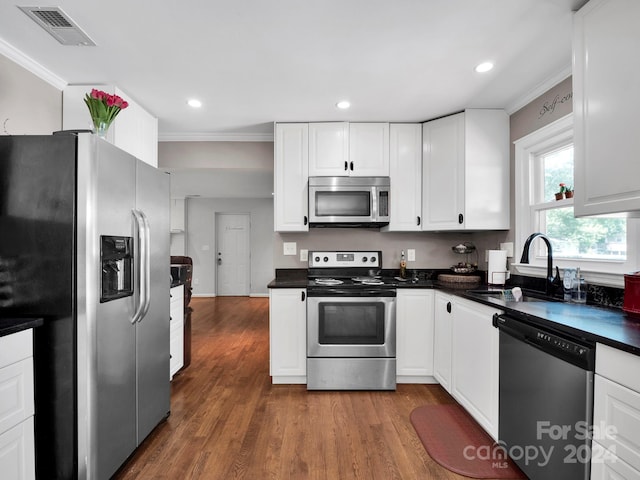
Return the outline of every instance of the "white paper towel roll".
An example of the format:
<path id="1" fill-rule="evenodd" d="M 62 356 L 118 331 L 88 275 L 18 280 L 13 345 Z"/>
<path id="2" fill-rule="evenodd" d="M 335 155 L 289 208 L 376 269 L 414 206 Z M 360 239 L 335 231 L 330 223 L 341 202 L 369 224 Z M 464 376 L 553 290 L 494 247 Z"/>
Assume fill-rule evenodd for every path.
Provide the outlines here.
<path id="1" fill-rule="evenodd" d="M 488 250 L 488 274 L 487 283 L 495 285 L 504 285 L 506 281 L 507 266 L 506 268 L 507 250 Z"/>

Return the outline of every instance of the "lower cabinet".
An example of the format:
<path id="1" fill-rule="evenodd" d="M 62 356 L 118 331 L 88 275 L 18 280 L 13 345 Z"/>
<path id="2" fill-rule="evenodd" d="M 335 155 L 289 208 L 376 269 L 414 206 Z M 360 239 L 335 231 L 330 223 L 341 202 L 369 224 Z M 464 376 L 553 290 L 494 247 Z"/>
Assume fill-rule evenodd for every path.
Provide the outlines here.
<path id="1" fill-rule="evenodd" d="M 183 367 L 184 363 L 184 285 L 179 285 L 170 289 L 170 380 Z"/>
<path id="2" fill-rule="evenodd" d="M 398 289 L 396 307 L 396 365 L 397 383 L 433 383 L 433 370 L 434 320 L 433 315 L 434 291 L 427 289 Z"/>
<path id="3" fill-rule="evenodd" d="M 273 384 L 306 384 L 307 337 L 306 332 L 306 288 L 283 288 L 281 289 L 270 289 L 269 294 L 270 301 L 269 308 L 270 358 L 270 373 Z"/>
<path id="4" fill-rule="evenodd" d="M 591 462 L 591 479 L 623 478 L 628 479 L 640 479 L 640 378 L 637 373 L 640 369 L 640 357 L 597 343 L 596 352 L 596 372 L 594 384 L 594 399 L 593 440 Z"/>
<path id="5" fill-rule="evenodd" d="M 31 329 L 0 337 L 0 477 L 15 480 L 35 480 L 34 413 L 33 342 Z"/>
<path id="6" fill-rule="evenodd" d="M 475 419 L 494 439 L 498 439 L 499 375 L 499 332 L 492 324 L 493 314 L 502 312 L 487 306 L 444 293 L 436 292 L 434 302 L 434 376 L 441 384 Z"/>

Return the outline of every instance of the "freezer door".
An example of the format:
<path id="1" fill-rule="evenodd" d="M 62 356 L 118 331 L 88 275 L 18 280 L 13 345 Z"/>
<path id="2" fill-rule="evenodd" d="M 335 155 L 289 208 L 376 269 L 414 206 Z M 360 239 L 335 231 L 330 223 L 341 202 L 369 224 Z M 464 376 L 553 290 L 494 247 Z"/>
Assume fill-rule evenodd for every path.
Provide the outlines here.
<path id="1" fill-rule="evenodd" d="M 148 264 L 145 269 L 150 274 L 147 286 L 148 305 L 136 325 L 137 379 L 138 396 L 137 401 L 138 424 L 137 443 L 140 444 L 159 422 L 167 416 L 170 410 L 169 351 L 169 336 L 170 320 L 169 316 L 170 288 L 170 221 L 169 217 L 170 205 L 169 175 L 141 161 L 137 161 L 137 174 L 136 209 L 145 219 L 148 231 Z"/>

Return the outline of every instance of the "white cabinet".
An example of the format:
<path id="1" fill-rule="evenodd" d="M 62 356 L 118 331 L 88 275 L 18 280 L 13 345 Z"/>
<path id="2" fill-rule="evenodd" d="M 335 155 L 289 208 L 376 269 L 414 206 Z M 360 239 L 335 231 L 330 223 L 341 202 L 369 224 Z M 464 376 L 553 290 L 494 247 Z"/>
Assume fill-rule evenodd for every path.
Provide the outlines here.
<path id="1" fill-rule="evenodd" d="M 304 123 L 279 124 L 275 124 L 274 161 L 274 225 L 275 231 L 308 231 L 308 187 L 309 165 L 309 125 Z"/>
<path id="2" fill-rule="evenodd" d="M 640 15 L 640 3 L 636 0 L 591 0 L 574 15 L 574 43 L 573 88 L 575 186 L 574 209 L 577 216 L 640 210 L 640 163 L 634 160 L 640 156 L 640 137 L 637 133 L 637 116 L 640 105 L 640 91 L 637 87 L 640 74 L 640 64 L 635 59 L 640 48 L 640 31 L 637 26 Z"/>
<path id="3" fill-rule="evenodd" d="M 500 230 L 509 228 L 509 119 L 505 111 L 493 109 L 470 109 L 460 113 L 423 123 L 423 159 L 422 212 L 423 230 L 430 231 L 455 230 Z"/>
<path id="4" fill-rule="evenodd" d="M 183 367 L 184 363 L 184 285 L 179 285 L 170 289 L 170 376 L 170 380 Z"/>
<path id="5" fill-rule="evenodd" d="M 494 439 L 498 439 L 499 375 L 499 333 L 497 328 L 493 327 L 493 314 L 503 312 L 478 303 L 436 291 L 434 303 L 434 376 L 441 384 L 475 419 Z"/>
<path id="6" fill-rule="evenodd" d="M 389 140 L 390 130 L 389 123 L 349 123 L 349 174 L 357 176 L 389 176 Z"/>
<path id="7" fill-rule="evenodd" d="M 306 363 L 307 351 L 306 320 L 306 289 L 296 288 L 285 288 L 283 289 L 270 289 L 269 320 L 270 344 L 270 373 L 273 384 L 306 384 Z"/>
<path id="8" fill-rule="evenodd" d="M 30 329 L 0 338 L 0 470 L 2 478 L 6 478 L 18 480 L 35 480 L 34 406 L 33 347 L 32 330 Z"/>
<path id="9" fill-rule="evenodd" d="M 113 85 L 72 85 L 66 87 L 63 92 L 63 130 L 86 129 L 92 129 L 93 127 L 89 111 L 84 101 L 85 94 L 90 92 L 94 88 L 119 95 L 129 103 L 128 107 L 120 112 L 109 128 L 106 139 L 123 150 L 157 168 L 158 160 L 158 132 L 157 119 L 146 111 L 127 94 Z"/>
<path id="10" fill-rule="evenodd" d="M 424 383 L 431 382 L 433 373 L 434 322 L 433 315 L 434 291 L 425 289 L 398 289 L 396 307 L 396 365 L 397 383 Z"/>
<path id="11" fill-rule="evenodd" d="M 385 231 L 421 231 L 422 187 L 422 124 L 390 124 L 390 159 L 389 164 L 390 188 L 390 222 Z"/>
<path id="12" fill-rule="evenodd" d="M 494 439 L 498 440 L 499 374 L 499 333 L 492 323 L 494 313 L 503 313 L 493 308 L 472 301 L 456 298 L 453 304 L 452 365 L 452 386 L 451 393 L 456 399 Z"/>
<path id="13" fill-rule="evenodd" d="M 309 123 L 309 176 L 389 176 L 389 123 L 359 123 L 337 122 L 325 122 L 323 123 Z"/>
<path id="14" fill-rule="evenodd" d="M 592 466 L 592 478 L 629 478 L 640 479 L 640 377 L 636 374 L 640 369 L 640 356 L 621 351 L 605 345 L 596 344 L 596 363 L 594 389 L 594 430 Z"/>
<path id="15" fill-rule="evenodd" d="M 442 386 L 447 392 L 451 393 L 451 356 L 453 321 L 453 309 L 452 296 L 436 291 L 434 298 L 434 377 Z"/>
<path id="16" fill-rule="evenodd" d="M 170 226 L 171 233 L 179 233 L 184 232 L 185 228 L 185 199 L 171 199 L 170 222 L 171 228 Z"/>
<path id="17" fill-rule="evenodd" d="M 308 176 L 338 176 L 349 175 L 349 167 L 348 163 L 349 153 L 349 124 L 346 122 L 325 122 L 321 123 L 309 123 L 309 167 Z"/>

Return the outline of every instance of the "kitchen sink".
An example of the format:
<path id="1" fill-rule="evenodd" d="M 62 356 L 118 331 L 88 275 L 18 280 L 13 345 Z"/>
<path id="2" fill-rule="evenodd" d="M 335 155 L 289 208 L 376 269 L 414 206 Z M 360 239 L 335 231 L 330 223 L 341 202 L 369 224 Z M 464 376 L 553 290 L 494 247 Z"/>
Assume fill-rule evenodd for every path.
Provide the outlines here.
<path id="1" fill-rule="evenodd" d="M 476 290 L 467 290 L 466 293 L 470 296 L 478 298 L 493 298 L 507 302 L 513 302 L 515 301 L 511 292 L 511 289 L 478 289 Z M 531 302 L 558 301 L 557 299 L 544 295 L 544 294 L 527 290 L 522 290 L 522 296 L 519 302 Z"/>

